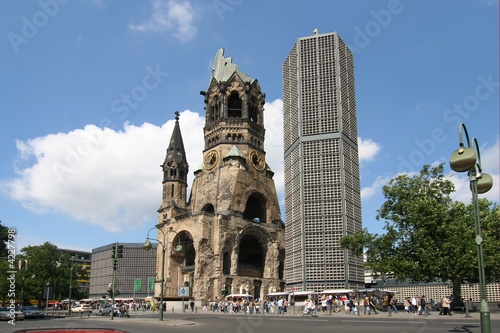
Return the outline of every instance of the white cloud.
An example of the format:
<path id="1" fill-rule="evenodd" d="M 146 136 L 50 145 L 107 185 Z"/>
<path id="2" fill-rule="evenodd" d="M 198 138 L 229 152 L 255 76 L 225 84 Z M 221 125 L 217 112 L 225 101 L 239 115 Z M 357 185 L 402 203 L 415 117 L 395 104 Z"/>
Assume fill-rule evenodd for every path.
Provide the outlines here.
<path id="1" fill-rule="evenodd" d="M 283 136 L 283 102 L 281 99 L 277 99 L 271 103 L 266 102 L 264 106 L 265 111 L 264 114 L 264 119 L 266 131 L 265 143 L 266 157 L 266 161 L 271 169 L 275 173 L 274 178 L 276 188 L 279 198 L 284 197 L 284 159 Z"/>
<path id="2" fill-rule="evenodd" d="M 175 37 L 182 41 L 188 41 L 195 37 L 197 33 L 197 29 L 193 22 L 195 17 L 195 12 L 189 1 L 183 1 L 171 0 L 166 3 L 159 0 L 155 0 L 153 3 L 153 11 L 151 16 L 147 22 L 140 24 L 129 24 L 130 30 L 145 32 L 173 32 L 174 37 Z"/>
<path id="3" fill-rule="evenodd" d="M 140 126 L 125 125 L 123 131 L 117 132 L 107 128 L 103 130 L 93 125 L 67 133 L 52 134 L 23 142 L 17 144 L 20 159 L 19 164 L 34 161 L 30 165 L 17 170 L 18 178 L 5 182 L 1 186 L 14 199 L 21 202 L 24 207 L 39 213 L 51 212 L 62 213 L 87 224 L 97 225 L 107 230 L 116 231 L 122 228 L 129 229 L 141 228 L 157 218 L 156 213 L 161 201 L 161 182 L 162 176 L 160 166 L 163 162 L 174 124 L 173 119 L 160 127 L 146 123 Z M 203 144 L 203 127 L 204 119 L 196 113 L 185 111 L 181 114 L 180 124 L 191 172 L 201 163 Z"/>
<path id="4" fill-rule="evenodd" d="M 162 173 L 159 165 L 163 163 L 175 121 L 171 120 L 160 127 L 147 123 L 137 126 L 125 124 L 124 129 L 118 132 L 108 128 L 102 129 L 92 125 L 66 133 L 51 134 L 26 141 L 17 142 L 19 157 L 17 171 L 18 177 L 0 184 L 2 190 L 9 193 L 12 198 L 22 203 L 24 207 L 39 213 L 54 213 L 65 214 L 85 224 L 95 225 L 109 231 L 130 230 L 139 229 L 157 219 L 156 211 L 161 203 L 162 183 Z M 278 195 L 283 196 L 284 181 L 283 162 L 282 117 L 283 105 L 281 99 L 265 105 L 265 114 L 267 163 L 275 173 L 275 179 Z M 204 146 L 203 129 L 205 117 L 187 110 L 181 113 L 179 122 L 189 165 L 188 185 L 190 190 L 194 178 L 193 173 L 201 163 Z"/>
<path id="5" fill-rule="evenodd" d="M 361 191 L 361 199 L 363 200 L 371 197 L 375 195 L 376 194 L 381 194 L 381 190 L 383 186 L 387 184 L 393 177 L 383 176 L 378 176 L 371 186 L 362 188 Z"/>
<path id="6" fill-rule="evenodd" d="M 359 158 L 360 162 L 366 161 L 370 161 L 374 160 L 375 156 L 379 153 L 381 148 L 380 144 L 375 142 L 370 139 L 367 139 L 363 140 L 363 139 L 358 137 L 358 146 Z"/>
<path id="7" fill-rule="evenodd" d="M 498 6 L 499 4 L 499 0 L 481 0 L 488 6 Z"/>

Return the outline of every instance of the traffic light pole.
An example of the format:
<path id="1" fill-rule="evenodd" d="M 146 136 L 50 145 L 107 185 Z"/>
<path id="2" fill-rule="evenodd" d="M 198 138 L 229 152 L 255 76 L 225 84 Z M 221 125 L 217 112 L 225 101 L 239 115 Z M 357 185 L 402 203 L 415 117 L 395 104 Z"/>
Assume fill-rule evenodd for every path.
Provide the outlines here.
<path id="1" fill-rule="evenodd" d="M 115 298 L 115 291 L 116 273 L 118 254 L 118 243 L 114 243 L 116 244 L 113 244 L 112 252 L 113 268 L 113 274 L 111 290 L 112 292 L 112 297 L 111 316 L 111 320 L 115 319 L 114 318 Z"/>

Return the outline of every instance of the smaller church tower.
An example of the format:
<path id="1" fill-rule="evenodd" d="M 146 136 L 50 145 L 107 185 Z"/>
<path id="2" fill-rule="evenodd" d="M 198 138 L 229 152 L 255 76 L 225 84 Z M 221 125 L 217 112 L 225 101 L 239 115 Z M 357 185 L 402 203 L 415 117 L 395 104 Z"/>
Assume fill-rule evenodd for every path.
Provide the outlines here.
<path id="1" fill-rule="evenodd" d="M 185 209 L 186 207 L 187 179 L 188 169 L 188 165 L 179 124 L 179 112 L 176 111 L 175 124 L 164 162 L 161 166 L 163 171 L 163 189 L 162 204 L 158 212 L 164 212 L 166 214 L 159 214 L 169 218 L 177 214 L 174 214 L 165 212 L 166 208 Z"/>

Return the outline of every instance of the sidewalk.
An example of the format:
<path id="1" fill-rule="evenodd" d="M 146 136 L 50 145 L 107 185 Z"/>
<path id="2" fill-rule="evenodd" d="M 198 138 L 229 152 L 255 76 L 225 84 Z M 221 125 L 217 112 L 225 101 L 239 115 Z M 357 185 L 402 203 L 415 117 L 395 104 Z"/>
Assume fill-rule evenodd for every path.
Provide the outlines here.
<path id="1" fill-rule="evenodd" d="M 364 320 L 365 319 L 373 319 L 377 318 L 381 319 L 390 320 L 406 319 L 413 320 L 454 320 L 458 319 L 463 320 L 469 320 L 472 322 L 480 320 L 480 312 L 471 312 L 467 318 L 465 313 L 459 312 L 453 312 L 451 316 L 440 316 L 438 312 L 434 311 L 428 316 L 421 316 L 401 311 L 398 313 L 392 312 L 390 316 L 388 312 L 383 312 L 379 311 L 377 314 L 365 315 L 361 311 L 360 315 L 349 315 L 343 311 L 330 314 L 325 314 L 318 312 L 318 318 L 348 318 Z M 123 323 L 133 323 L 151 325 L 174 326 L 195 325 L 193 321 L 176 318 L 171 318 L 172 312 L 164 312 L 164 320 L 160 322 L 158 316 L 150 317 L 151 312 L 131 311 L 129 317 L 122 318 L 115 316 L 113 320 Z M 187 311 L 181 315 L 189 316 L 190 318 L 216 315 L 221 316 L 243 316 L 251 318 L 266 317 L 297 318 L 298 307 L 294 313 L 293 308 L 289 308 L 286 314 L 267 313 L 265 314 L 246 314 L 242 312 L 238 313 L 230 313 L 206 311 L 199 311 L 195 312 Z M 75 316 L 70 318 L 77 320 L 111 321 L 109 316 L 98 316 L 92 314 L 89 316 Z M 491 319 L 500 320 L 500 311 L 493 311 L 489 314 Z M 175 312 L 176 317 L 181 313 Z M 308 318 L 307 316 L 302 318 Z"/>
<path id="2" fill-rule="evenodd" d="M 439 311 L 431 311 L 429 316 L 420 315 L 422 316 L 411 313 L 407 313 L 403 310 L 396 312 L 391 312 L 391 315 L 387 312 L 378 311 L 377 314 L 365 315 L 363 313 L 363 309 L 362 307 L 360 314 L 350 315 L 342 311 L 329 314 L 324 314 L 318 310 L 317 315 L 318 317 L 333 318 L 337 317 L 346 318 L 397 318 L 402 319 L 400 318 L 441 319 L 447 319 L 454 318 L 465 319 L 480 320 L 480 312 L 470 312 L 467 318 L 465 312 L 457 311 L 452 311 L 452 316 L 446 315 L 448 316 L 439 315 Z M 200 315 L 210 315 L 217 314 L 223 316 L 227 315 L 228 316 L 236 315 L 254 317 L 258 316 L 293 317 L 297 317 L 298 312 L 302 310 L 298 307 L 294 311 L 293 307 L 289 307 L 286 314 L 268 313 L 262 314 L 246 314 L 243 312 L 236 313 L 214 312 L 210 311 L 186 312 L 195 316 Z M 494 310 L 490 312 L 490 317 L 493 319 L 500 319 L 500 311 Z"/>

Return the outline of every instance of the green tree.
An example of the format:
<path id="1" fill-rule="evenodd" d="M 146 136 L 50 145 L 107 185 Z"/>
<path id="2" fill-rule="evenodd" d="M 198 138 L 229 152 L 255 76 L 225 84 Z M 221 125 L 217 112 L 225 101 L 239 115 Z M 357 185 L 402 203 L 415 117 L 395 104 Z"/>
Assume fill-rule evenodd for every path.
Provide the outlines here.
<path id="1" fill-rule="evenodd" d="M 9 228 L 3 225 L 2 226 L 2 221 L 0 221 L 0 258 L 4 258 L 7 257 L 8 253 L 7 245 L 8 243 L 9 238 L 8 233 Z"/>
<path id="2" fill-rule="evenodd" d="M 72 284 L 72 298 L 80 298 L 82 295 L 78 291 L 78 285 L 77 276 L 83 273 L 83 266 L 73 264 L 68 254 L 64 254 L 54 245 L 49 242 L 47 242 L 40 246 L 29 246 L 22 249 L 22 253 L 19 258 L 28 260 L 27 270 L 22 272 L 23 276 L 19 280 L 21 285 L 19 290 L 24 289 L 23 295 L 24 301 L 31 299 L 36 299 L 40 303 L 45 300 L 42 299 L 44 287 L 48 286 L 55 289 L 55 298 L 60 299 L 67 298 L 69 294 L 70 280 Z"/>
<path id="3" fill-rule="evenodd" d="M 378 211 L 377 220 L 384 220 L 386 233 L 381 235 L 370 233 L 365 229 L 355 234 L 343 237 L 340 242 L 342 247 L 346 248 L 358 255 L 362 254 L 364 249 L 367 259 L 366 266 L 379 273 L 391 273 L 399 280 L 409 279 L 413 282 L 452 281 L 454 300 L 461 300 L 460 285 L 465 282 L 478 282 L 478 269 L 472 204 L 466 205 L 460 202 L 453 202 L 449 195 L 454 191 L 453 183 L 443 177 L 444 163 L 436 167 L 425 165 L 418 176 L 401 175 L 391 180 L 382 190 L 386 200 Z M 499 207 L 482 198 L 479 202 L 484 241 L 485 269 L 489 281 L 500 279 L 499 222 Z"/>
<path id="4" fill-rule="evenodd" d="M 7 298 L 11 299 L 8 295 L 10 291 L 10 280 L 7 280 L 7 277 L 11 275 L 8 271 L 14 271 L 9 267 L 13 261 L 12 257 L 8 258 L 9 252 L 8 253 L 9 231 L 9 227 L 2 225 L 2 221 L 0 221 L 0 277 L 3 277 L 0 281 L 0 299 L 4 304 Z"/>

